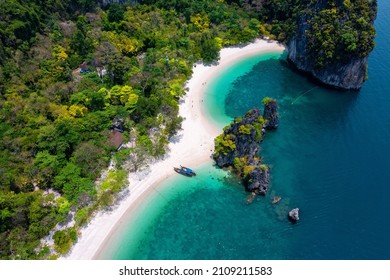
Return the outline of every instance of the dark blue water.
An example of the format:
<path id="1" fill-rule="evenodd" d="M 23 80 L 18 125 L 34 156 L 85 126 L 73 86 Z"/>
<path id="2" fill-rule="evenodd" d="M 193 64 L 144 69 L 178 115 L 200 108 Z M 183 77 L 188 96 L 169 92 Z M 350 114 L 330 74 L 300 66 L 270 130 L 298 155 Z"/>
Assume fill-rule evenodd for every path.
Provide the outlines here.
<path id="1" fill-rule="evenodd" d="M 129 224 L 117 250 L 112 246 L 107 258 L 124 259 L 390 259 L 390 90 L 388 85 L 390 66 L 390 55 L 387 49 L 390 45 L 390 2 L 379 0 L 379 12 L 376 24 L 377 32 L 376 47 L 369 59 L 369 79 L 359 93 L 341 92 L 321 88 L 288 68 L 282 59 L 260 60 L 250 71 L 231 83 L 228 91 L 213 97 L 220 101 L 225 115 L 230 118 L 242 115 L 248 110 L 260 104 L 263 97 L 270 96 L 278 99 L 280 110 L 280 125 L 277 131 L 267 134 L 261 148 L 264 161 L 272 166 L 271 192 L 265 197 L 258 198 L 252 205 L 245 205 L 246 194 L 238 183 L 223 172 L 207 165 L 199 168 L 199 178 L 189 181 L 177 176 L 168 182 L 167 194 L 160 201 L 158 207 L 139 216 L 139 221 Z M 292 226 L 286 219 L 289 208 L 301 208 L 301 220 Z M 282 195 L 282 202 L 273 206 L 269 201 L 273 195 Z M 218 89 L 218 80 L 211 90 Z"/>

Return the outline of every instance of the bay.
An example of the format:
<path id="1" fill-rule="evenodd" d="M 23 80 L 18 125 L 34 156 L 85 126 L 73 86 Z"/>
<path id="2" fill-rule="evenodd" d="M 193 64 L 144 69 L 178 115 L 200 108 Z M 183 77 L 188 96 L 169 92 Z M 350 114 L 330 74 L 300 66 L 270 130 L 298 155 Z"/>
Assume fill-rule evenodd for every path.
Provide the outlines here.
<path id="1" fill-rule="evenodd" d="M 390 204 L 388 200 L 390 192 L 390 91 L 387 84 L 390 66 L 389 44 L 390 24 L 387 20 L 390 16 L 390 2 L 382 0 L 379 4 L 379 13 L 375 24 L 377 29 L 376 47 L 369 58 L 369 78 L 360 92 L 341 92 L 322 88 L 289 68 L 282 54 L 268 54 L 241 61 L 225 71 L 208 86 L 207 104 L 209 117 L 221 128 L 236 116 L 240 116 L 253 107 L 260 107 L 262 98 L 269 96 L 278 99 L 280 111 L 280 125 L 276 132 L 268 132 L 261 147 L 264 162 L 272 166 L 271 191 L 264 197 L 258 197 L 250 206 L 245 203 L 247 195 L 235 178 L 209 164 L 197 168 L 198 176 L 194 180 L 177 176 L 171 178 L 158 188 L 159 194 L 154 195 L 128 224 L 117 235 L 116 241 L 104 255 L 111 259 L 390 259 L 390 244 L 388 236 L 390 231 Z M 301 221 L 292 226 L 286 219 L 288 211 L 296 206 L 301 209 Z M 280 195 L 283 199 L 273 206 L 270 201 L 273 195 Z"/>

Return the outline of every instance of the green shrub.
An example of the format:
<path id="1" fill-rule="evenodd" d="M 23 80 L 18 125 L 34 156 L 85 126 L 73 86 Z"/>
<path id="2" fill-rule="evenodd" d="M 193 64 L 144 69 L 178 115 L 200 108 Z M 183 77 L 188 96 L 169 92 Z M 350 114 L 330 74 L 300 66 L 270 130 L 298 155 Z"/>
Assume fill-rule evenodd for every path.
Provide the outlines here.
<path id="1" fill-rule="evenodd" d="M 239 128 L 239 132 L 240 134 L 244 134 L 248 135 L 252 132 L 251 131 L 252 126 L 249 124 L 245 124 L 247 125 L 241 125 Z"/>
<path id="2" fill-rule="evenodd" d="M 244 166 L 243 171 L 244 177 L 248 176 L 250 172 L 251 172 L 258 166 L 246 165 L 248 166 Z"/>
<path id="3" fill-rule="evenodd" d="M 73 244 L 77 239 L 77 233 L 75 229 L 73 228 L 67 228 L 69 229 L 56 231 L 53 236 L 54 242 L 54 246 L 55 250 L 62 254 L 66 254 L 71 248 Z"/>
<path id="4" fill-rule="evenodd" d="M 119 192 L 128 184 L 127 173 L 126 171 L 122 170 L 110 170 L 108 173 L 106 178 L 102 181 L 100 185 L 100 189 L 103 191 L 111 191 L 115 193 Z"/>
<path id="5" fill-rule="evenodd" d="M 231 134 L 226 134 L 228 135 L 222 134 L 215 138 L 215 152 L 217 155 L 221 153 L 222 153 L 225 155 L 226 155 L 230 152 L 236 149 L 236 145 L 234 141 L 235 140 L 235 136 Z"/>
<path id="6" fill-rule="evenodd" d="M 269 102 L 275 101 L 275 99 L 269 97 L 265 97 L 262 101 L 262 102 L 265 107 L 266 104 L 267 106 Z"/>

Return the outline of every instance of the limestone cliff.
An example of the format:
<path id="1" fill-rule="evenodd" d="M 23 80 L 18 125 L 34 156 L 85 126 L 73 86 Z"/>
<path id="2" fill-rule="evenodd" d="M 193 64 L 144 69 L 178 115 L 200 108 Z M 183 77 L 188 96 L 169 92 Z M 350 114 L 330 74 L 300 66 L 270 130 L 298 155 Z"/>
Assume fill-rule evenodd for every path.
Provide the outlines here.
<path id="1" fill-rule="evenodd" d="M 262 118 L 260 109 L 253 109 L 246 114 L 243 118 L 236 118 L 232 124 L 224 128 L 224 132 L 215 139 L 215 152 L 213 156 L 218 166 L 223 167 L 233 166 L 236 158 L 247 157 L 250 164 L 254 165 L 253 161 L 258 151 L 260 141 L 261 143 L 263 132 L 263 127 L 266 121 Z"/>
<path id="2" fill-rule="evenodd" d="M 257 194 L 265 195 L 268 189 L 270 181 L 270 169 L 266 164 L 261 164 L 261 158 L 258 154 L 259 146 L 267 129 L 276 129 L 278 126 L 278 118 L 277 101 L 270 98 L 264 98 L 263 103 L 265 108 L 263 117 L 261 114 L 261 109 L 255 109 L 251 110 L 242 118 L 236 118 L 234 122 L 228 126 L 224 128 L 224 132 L 215 139 L 215 150 L 213 157 L 219 167 L 232 167 L 233 171 L 241 177 L 247 191 Z"/>
<path id="3" fill-rule="evenodd" d="M 264 110 L 263 117 L 267 121 L 265 125 L 265 129 L 272 130 L 270 129 L 275 129 L 278 127 L 279 121 L 278 108 L 277 101 L 273 99 L 269 98 L 265 98 L 263 101 L 264 106 Z"/>
<path id="4" fill-rule="evenodd" d="M 306 0 L 301 5 L 301 12 L 298 17 L 297 28 L 295 33 L 288 43 L 288 56 L 289 60 L 297 69 L 307 73 L 319 81 L 327 85 L 341 89 L 354 90 L 360 89 L 367 77 L 367 68 L 368 54 L 372 51 L 374 44 L 375 30 L 373 26 L 373 22 L 376 16 L 377 6 L 376 0 L 366 0 L 355 3 L 349 0 L 313 1 Z"/>

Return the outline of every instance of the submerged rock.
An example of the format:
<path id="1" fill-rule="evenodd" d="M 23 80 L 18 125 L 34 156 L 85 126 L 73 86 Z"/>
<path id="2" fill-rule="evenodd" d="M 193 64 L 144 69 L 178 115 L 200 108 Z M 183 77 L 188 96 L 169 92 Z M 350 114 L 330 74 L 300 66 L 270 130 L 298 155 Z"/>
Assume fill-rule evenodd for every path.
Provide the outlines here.
<path id="1" fill-rule="evenodd" d="M 291 222 L 296 223 L 299 219 L 299 208 L 295 208 L 293 209 L 289 212 L 288 217 Z"/>
<path id="2" fill-rule="evenodd" d="M 282 198 L 279 196 L 275 196 L 276 197 L 273 197 L 271 202 L 273 203 L 271 204 L 275 204 L 279 202 Z"/>
<path id="3" fill-rule="evenodd" d="M 256 193 L 255 192 L 251 192 L 249 196 L 247 197 L 246 202 L 247 205 L 251 204 L 254 200 L 256 196 Z"/>

